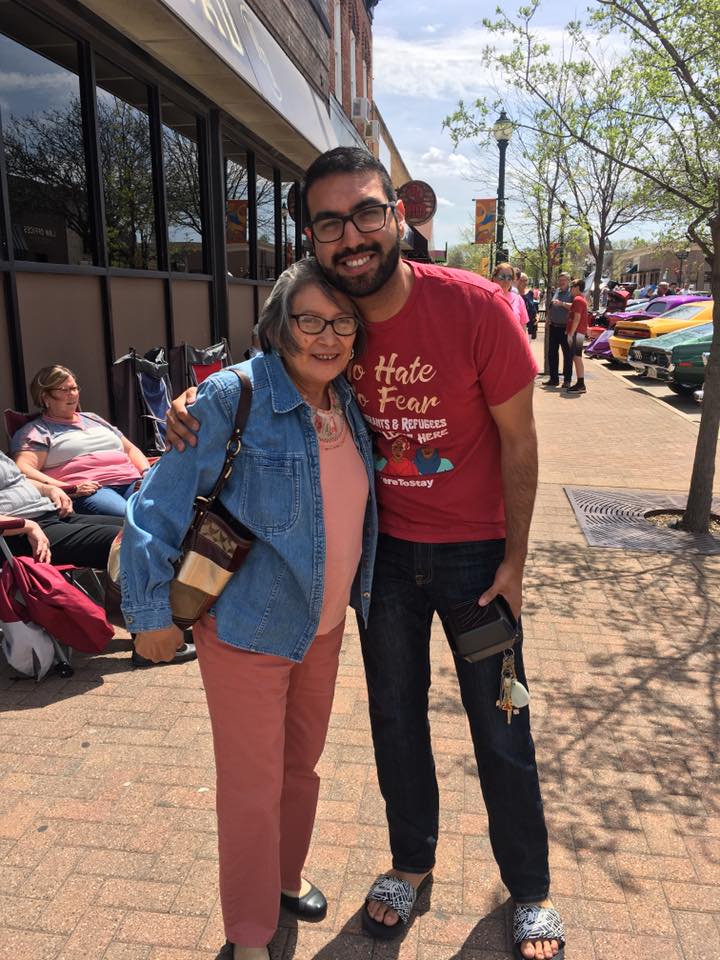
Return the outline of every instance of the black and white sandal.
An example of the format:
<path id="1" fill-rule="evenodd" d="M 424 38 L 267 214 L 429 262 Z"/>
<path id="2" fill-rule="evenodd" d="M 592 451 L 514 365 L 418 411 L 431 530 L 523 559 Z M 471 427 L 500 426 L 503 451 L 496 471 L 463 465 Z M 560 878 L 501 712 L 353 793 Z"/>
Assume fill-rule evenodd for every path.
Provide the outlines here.
<path id="1" fill-rule="evenodd" d="M 368 892 L 362 912 L 362 927 L 367 933 L 376 938 L 389 940 L 394 939 L 401 935 L 409 919 L 417 898 L 426 885 L 432 880 L 432 874 L 428 874 L 415 889 L 408 881 L 384 873 L 376 879 Z M 367 909 L 370 899 L 386 904 L 397 913 L 400 919 L 397 923 L 390 925 L 372 918 Z"/>
<path id="2" fill-rule="evenodd" d="M 559 913 L 554 907 L 542 907 L 535 904 L 516 904 L 513 919 L 513 933 L 514 953 L 517 960 L 525 960 L 520 950 L 520 944 L 524 941 L 530 941 L 557 940 L 559 949 L 553 960 L 563 960 L 565 941 L 565 928 Z"/>

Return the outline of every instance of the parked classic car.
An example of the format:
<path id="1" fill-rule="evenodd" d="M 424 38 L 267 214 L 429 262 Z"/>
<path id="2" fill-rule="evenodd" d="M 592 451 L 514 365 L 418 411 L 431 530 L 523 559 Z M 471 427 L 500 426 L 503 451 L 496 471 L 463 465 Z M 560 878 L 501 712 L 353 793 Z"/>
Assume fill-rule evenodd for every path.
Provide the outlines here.
<path id="1" fill-rule="evenodd" d="M 683 329 L 646 341 L 636 341 L 631 345 L 628 355 L 628 362 L 639 374 L 669 382 L 676 381 L 677 385 L 689 389 L 699 387 L 704 381 L 703 351 L 709 350 L 713 329 L 713 322 Z"/>
<path id="2" fill-rule="evenodd" d="M 588 327 L 588 331 L 587 335 L 589 340 L 594 341 L 604 330 L 614 327 L 618 319 L 636 319 L 635 315 L 644 309 L 644 307 L 651 301 L 646 300 L 629 301 L 627 305 L 622 312 L 601 313 L 593 315 L 592 322 Z"/>
<path id="3" fill-rule="evenodd" d="M 713 300 L 687 296 L 683 298 L 673 297 L 658 298 L 648 304 L 645 316 L 634 321 L 618 321 L 609 342 L 613 357 L 618 361 L 627 362 L 628 354 L 631 345 L 635 340 L 655 338 L 682 328 L 699 325 L 712 319 Z M 661 304 L 651 316 L 646 313 L 662 301 L 668 301 L 682 299 L 683 303 L 670 310 L 663 309 Z"/>
<path id="4" fill-rule="evenodd" d="M 611 361 L 613 360 L 612 354 L 610 349 L 609 340 L 613 333 L 612 329 L 604 329 L 590 344 L 585 347 L 585 355 L 592 358 L 599 358 Z"/>

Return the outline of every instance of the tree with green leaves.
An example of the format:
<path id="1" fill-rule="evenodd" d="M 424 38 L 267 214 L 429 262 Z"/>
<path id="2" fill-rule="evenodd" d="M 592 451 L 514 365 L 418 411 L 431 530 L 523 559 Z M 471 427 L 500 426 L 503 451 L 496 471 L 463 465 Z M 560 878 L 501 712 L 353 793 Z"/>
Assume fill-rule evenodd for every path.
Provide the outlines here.
<path id="1" fill-rule="evenodd" d="M 681 527 L 691 532 L 707 532 L 709 525 L 720 414 L 720 45 L 717 41 L 718 0 L 596 0 L 587 24 L 571 23 L 567 29 L 581 55 L 573 61 L 559 59 L 533 24 L 539 2 L 520 9 L 514 18 L 499 10 L 495 25 L 511 42 L 510 52 L 495 55 L 508 81 L 554 115 L 567 145 L 576 145 L 618 164 L 645 183 L 658 220 L 664 216 L 672 225 L 681 225 L 688 239 L 701 247 L 711 269 L 711 286 L 714 299 L 714 333 L 706 375 L 703 408 L 687 505 Z M 600 142 L 597 133 L 598 117 L 614 116 L 626 132 L 627 147 L 616 141 Z M 562 71 L 573 92 L 564 111 L 557 110 L 553 98 Z M 608 34 L 614 36 L 615 60 L 602 62 L 594 53 Z"/>

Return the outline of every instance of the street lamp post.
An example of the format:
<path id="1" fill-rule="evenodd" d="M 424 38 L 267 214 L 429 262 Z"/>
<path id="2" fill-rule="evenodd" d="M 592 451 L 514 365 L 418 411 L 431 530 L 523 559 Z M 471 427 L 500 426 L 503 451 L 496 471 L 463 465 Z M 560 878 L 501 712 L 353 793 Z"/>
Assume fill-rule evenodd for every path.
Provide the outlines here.
<path id="1" fill-rule="evenodd" d="M 507 116 L 503 109 L 500 115 L 493 126 L 492 131 L 497 143 L 499 151 L 499 165 L 496 226 L 496 263 L 506 261 L 508 257 L 508 252 L 504 246 L 505 206 L 505 179 L 506 151 L 513 132 L 513 123 Z"/>
<path id="2" fill-rule="evenodd" d="M 689 251 L 685 250 L 680 251 L 676 252 L 675 256 L 679 261 L 679 266 L 678 285 L 680 289 L 682 289 L 683 271 L 683 262 L 688 259 Z"/>

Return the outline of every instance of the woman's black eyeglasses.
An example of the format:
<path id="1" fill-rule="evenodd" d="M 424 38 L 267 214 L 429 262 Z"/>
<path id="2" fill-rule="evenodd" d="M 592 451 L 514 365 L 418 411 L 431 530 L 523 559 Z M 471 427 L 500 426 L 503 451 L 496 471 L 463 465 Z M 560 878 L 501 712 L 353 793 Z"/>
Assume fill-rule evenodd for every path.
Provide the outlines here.
<path id="1" fill-rule="evenodd" d="M 354 335 L 358 328 L 358 321 L 356 317 L 350 315 L 337 317 L 329 320 L 310 314 L 290 314 L 291 318 L 295 320 L 300 330 L 305 333 L 312 335 L 318 335 L 324 332 L 327 326 L 331 326 L 336 335 L 343 337 Z"/>

